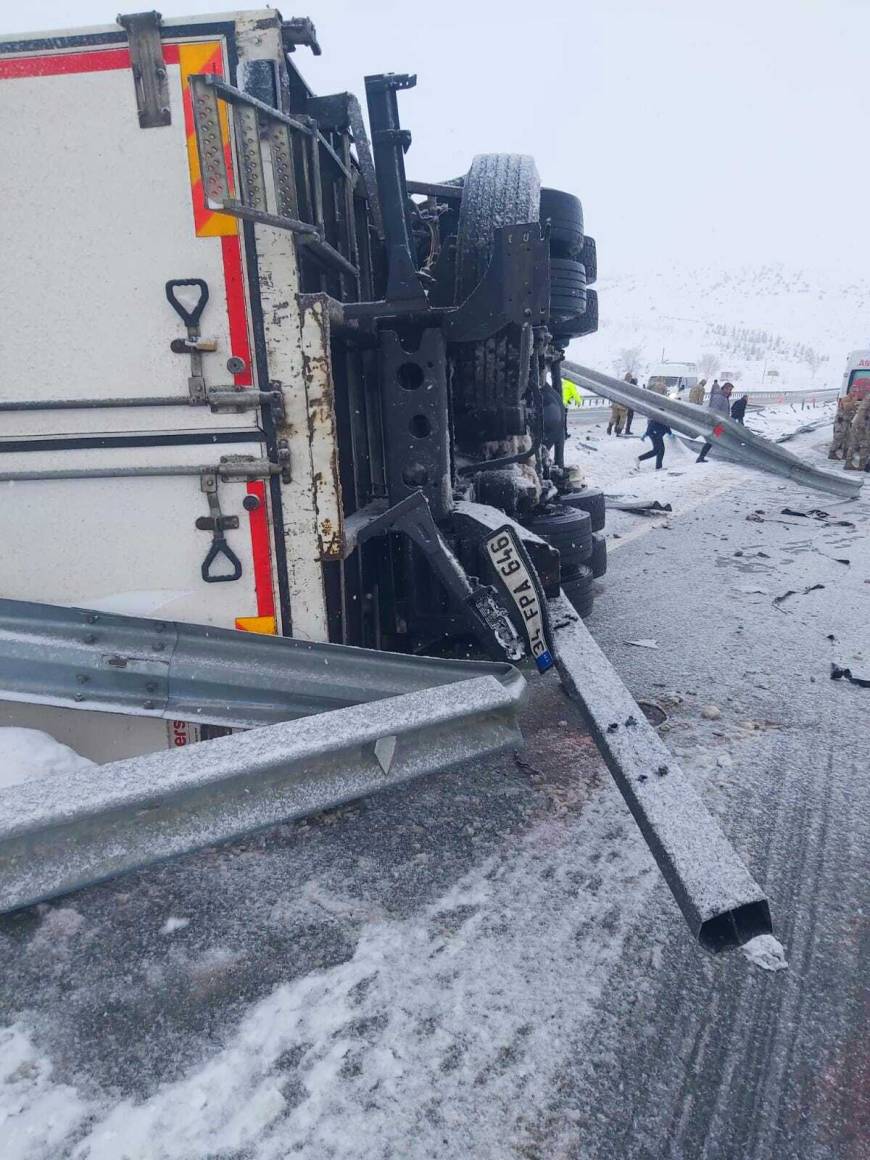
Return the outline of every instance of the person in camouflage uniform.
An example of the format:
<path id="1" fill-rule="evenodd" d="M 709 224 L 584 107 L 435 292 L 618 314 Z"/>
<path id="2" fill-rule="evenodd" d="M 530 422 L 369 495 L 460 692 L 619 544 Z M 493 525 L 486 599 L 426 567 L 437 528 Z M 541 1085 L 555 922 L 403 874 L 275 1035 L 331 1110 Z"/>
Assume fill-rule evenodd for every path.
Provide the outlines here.
<path id="1" fill-rule="evenodd" d="M 706 383 L 707 379 L 701 379 L 697 384 L 690 389 L 688 397 L 688 401 L 693 404 L 699 405 L 703 405 L 705 396 Z"/>
<path id="2" fill-rule="evenodd" d="M 867 395 L 858 405 L 851 423 L 847 440 L 845 460 L 845 469 L 864 471 L 870 466 L 870 395 Z"/>
<path id="3" fill-rule="evenodd" d="M 844 459 L 846 455 L 846 450 L 851 423 L 857 406 L 857 401 L 849 395 L 839 399 L 833 429 L 833 436 L 828 455 L 829 459 Z"/>

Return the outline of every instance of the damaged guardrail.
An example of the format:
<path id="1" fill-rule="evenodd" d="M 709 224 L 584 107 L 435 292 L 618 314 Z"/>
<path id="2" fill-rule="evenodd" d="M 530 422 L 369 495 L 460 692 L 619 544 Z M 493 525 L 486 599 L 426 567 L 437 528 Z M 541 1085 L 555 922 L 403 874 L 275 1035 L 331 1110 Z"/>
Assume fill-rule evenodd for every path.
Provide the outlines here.
<path id="1" fill-rule="evenodd" d="M 767 899 L 675 761 L 564 595 L 549 601 L 554 634 L 556 666 L 568 694 L 579 705 L 597 745 L 695 938 L 707 949 L 715 952 L 737 946 L 773 929 Z"/>
<path id="2" fill-rule="evenodd" d="M 86 886 L 118 874 L 334 806 L 427 774 L 441 771 L 523 744 L 516 717 L 526 684 L 515 668 L 503 681 L 488 675 L 257 729 L 184 747 L 11 787 L 0 792 L 0 912 L 9 911 Z"/>
<path id="3" fill-rule="evenodd" d="M 0 790 L 0 912 L 13 910 L 153 863 L 328 808 L 399 783 L 523 745 L 517 717 L 525 689 L 525 678 L 509 664 L 419 658 L 24 602 L 1 600 L 0 605 L 0 698 L 125 713 L 143 713 L 259 728 L 209 741 Z M 772 929 L 768 902 L 564 596 L 550 602 L 556 664 L 563 684 L 585 715 L 596 742 L 696 939 L 711 952 L 733 947 Z"/>
<path id="4" fill-rule="evenodd" d="M 846 474 L 836 474 L 808 464 L 779 445 L 772 443 L 732 420 L 701 406 L 665 397 L 566 360 L 562 365 L 565 374 L 580 386 L 592 390 L 691 437 L 701 437 L 715 446 L 720 445 L 733 457 L 755 468 L 785 477 L 800 485 L 851 499 L 859 494 L 863 480 Z"/>
<path id="5" fill-rule="evenodd" d="M 235 631 L 187 623 L 133 617 L 40 603 L 0 599 L 0 701 L 13 701 L 243 728 L 283 721 L 489 674 L 508 686 L 517 678 L 510 663 L 442 660 Z"/>

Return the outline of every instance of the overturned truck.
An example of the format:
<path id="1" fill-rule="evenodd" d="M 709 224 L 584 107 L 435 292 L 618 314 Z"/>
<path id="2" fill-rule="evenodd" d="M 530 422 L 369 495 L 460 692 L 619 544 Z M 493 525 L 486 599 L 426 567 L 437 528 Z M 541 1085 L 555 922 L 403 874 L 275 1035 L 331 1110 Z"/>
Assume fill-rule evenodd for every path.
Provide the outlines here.
<path id="1" fill-rule="evenodd" d="M 429 182 L 405 178 L 410 133 L 400 124 L 400 95 L 416 78 L 390 73 L 365 78 L 369 133 L 358 100 L 349 92 L 316 97 L 293 64 L 301 46 L 320 53 L 313 24 L 267 11 L 163 21 L 156 12 L 121 16 L 116 26 L 0 42 L 0 118 L 11 164 L 2 176 L 9 246 L 0 286 L 6 343 L 0 366 L 0 519 L 7 551 L 0 562 L 0 724 L 36 725 L 101 762 L 143 761 L 52 795 L 7 791 L 0 808 L 0 862 L 14 887 L 0 902 L 7 909 L 175 852 L 186 799 L 167 807 L 167 793 L 186 775 L 177 750 L 200 740 L 196 790 L 215 824 L 198 830 L 200 844 L 240 832 L 224 811 L 230 780 L 242 776 L 249 807 L 259 784 L 227 731 L 318 713 L 352 713 L 337 723 L 350 773 L 323 798 L 250 810 L 244 829 L 434 768 L 424 728 L 435 729 L 440 762 L 467 760 L 470 751 L 444 741 L 479 700 L 484 713 L 510 714 L 518 686 L 503 662 L 554 666 L 586 714 L 600 747 L 698 939 L 713 950 L 770 930 L 767 904 L 582 626 L 605 566 L 604 498 L 565 467 L 560 368 L 568 341 L 597 329 L 596 251 L 574 194 L 542 187 L 531 157 L 481 153 L 463 177 Z M 446 696 L 437 727 L 425 717 L 424 689 L 463 677 L 377 667 L 385 653 L 466 656 L 473 650 L 504 666 L 470 697 L 471 709 Z M 315 762 L 300 730 L 274 734 L 262 777 L 286 776 L 293 746 L 296 777 L 322 775 L 324 715 Z M 354 703 L 400 694 L 405 687 L 421 690 L 399 729 L 350 711 Z M 357 673 L 354 695 L 318 701 L 318 672 L 345 663 Z M 112 826 L 152 809 L 155 832 Z M 501 718 L 488 750 L 511 744 L 515 734 Z M 359 663 L 329 645 L 373 649 Z M 405 735 L 416 754 L 401 774 Z M 292 686 L 281 703 L 282 671 Z"/>

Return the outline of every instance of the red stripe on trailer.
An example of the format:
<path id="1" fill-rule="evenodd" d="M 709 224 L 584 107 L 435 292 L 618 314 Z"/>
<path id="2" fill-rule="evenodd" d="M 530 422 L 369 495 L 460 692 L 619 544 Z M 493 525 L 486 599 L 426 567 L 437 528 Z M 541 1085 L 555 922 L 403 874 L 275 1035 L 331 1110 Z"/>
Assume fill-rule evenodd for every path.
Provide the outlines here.
<path id="1" fill-rule="evenodd" d="M 245 360 L 246 371 L 234 377 L 236 386 L 250 386 L 253 381 L 251 370 L 251 355 L 247 323 L 247 312 L 239 235 L 221 236 L 225 288 L 231 353 Z M 258 616 L 275 617 L 275 606 L 272 580 L 271 545 L 265 483 L 261 481 L 250 481 L 247 486 L 248 494 L 256 497 L 260 502 L 258 507 L 249 513 L 249 518 L 257 611 Z"/>
<path id="2" fill-rule="evenodd" d="M 130 54 L 127 48 L 30 56 L 0 57 L 0 79 L 10 79 L 73 74 L 124 69 L 130 69 Z M 166 44 L 163 48 L 164 61 L 168 64 L 179 64 L 178 45 Z"/>
<path id="3" fill-rule="evenodd" d="M 248 494 L 256 497 L 260 502 L 258 507 L 249 514 L 257 610 L 259 616 L 275 617 L 275 608 L 272 582 L 269 525 L 266 501 L 266 490 L 264 481 L 249 481 L 247 485 Z"/>
<path id="4" fill-rule="evenodd" d="M 251 356 L 247 322 L 247 315 L 239 235 L 221 236 L 222 252 L 231 354 L 242 358 L 246 365 L 245 371 L 235 376 L 234 381 L 236 386 L 250 386 L 253 382 L 251 370 Z"/>

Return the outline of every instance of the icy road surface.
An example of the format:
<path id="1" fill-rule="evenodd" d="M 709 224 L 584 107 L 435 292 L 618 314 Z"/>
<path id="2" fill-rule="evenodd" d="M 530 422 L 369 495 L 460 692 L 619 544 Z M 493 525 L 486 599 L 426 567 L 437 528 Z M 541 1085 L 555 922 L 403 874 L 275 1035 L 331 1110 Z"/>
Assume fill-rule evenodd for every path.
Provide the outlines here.
<path id="1" fill-rule="evenodd" d="M 829 678 L 831 661 L 858 671 L 870 663 L 870 497 L 845 504 L 715 460 L 697 469 L 687 454 L 670 447 L 665 472 L 631 475 L 639 440 L 608 441 L 592 428 L 598 452 L 574 451 L 595 482 L 674 503 L 671 518 L 614 517 L 611 565 L 589 626 L 638 697 L 657 701 L 670 714 L 663 735 L 769 894 L 788 967 L 769 971 L 738 953 L 714 960 L 696 948 L 585 731 L 555 681 L 537 679 L 526 718 L 527 748 L 514 758 L 438 777 L 218 850 L 195 855 L 0 920 L 0 1141 L 3 1160 L 265 1160 L 278 1157 L 474 1160 L 862 1160 L 867 1143 L 866 858 L 870 842 L 870 690 Z M 854 526 L 780 514 L 785 507 L 824 510 Z M 803 455 L 818 456 L 822 433 L 789 444 Z M 656 649 L 625 644 L 650 638 Z"/>

